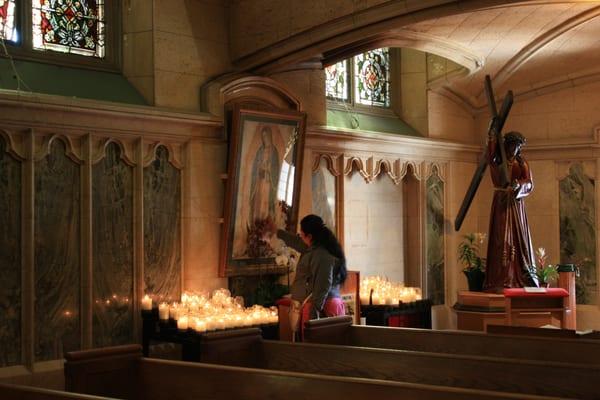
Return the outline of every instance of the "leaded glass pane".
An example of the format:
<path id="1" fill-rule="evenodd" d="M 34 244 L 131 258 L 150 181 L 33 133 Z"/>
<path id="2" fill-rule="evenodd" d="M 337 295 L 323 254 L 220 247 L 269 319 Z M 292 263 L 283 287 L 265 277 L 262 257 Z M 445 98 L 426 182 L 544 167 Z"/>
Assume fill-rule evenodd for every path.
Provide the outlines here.
<path id="1" fill-rule="evenodd" d="M 0 38 L 5 40 L 12 41 L 16 41 L 15 20 L 15 0 L 0 0 Z"/>
<path id="2" fill-rule="evenodd" d="M 389 53 L 388 48 L 380 48 L 360 54 L 354 57 L 355 77 L 355 91 L 356 103 L 376 106 L 389 107 L 390 103 L 389 98 Z"/>
<path id="3" fill-rule="evenodd" d="M 347 101 L 349 100 L 349 87 L 348 83 L 349 75 L 349 64 L 348 60 L 344 60 L 335 64 L 325 67 L 326 83 L 326 96 L 333 99 Z"/>
<path id="4" fill-rule="evenodd" d="M 39 50 L 48 50 L 103 58 L 105 52 L 104 41 L 104 0 L 32 0 L 32 16 L 33 48 Z"/>

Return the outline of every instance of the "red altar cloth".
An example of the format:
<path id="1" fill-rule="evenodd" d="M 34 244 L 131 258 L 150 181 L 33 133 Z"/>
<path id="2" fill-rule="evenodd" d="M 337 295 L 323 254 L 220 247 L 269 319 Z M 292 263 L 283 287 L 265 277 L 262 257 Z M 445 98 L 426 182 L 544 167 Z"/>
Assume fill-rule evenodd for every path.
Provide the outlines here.
<path id="1" fill-rule="evenodd" d="M 523 288 L 508 288 L 503 290 L 504 297 L 568 297 L 569 293 L 565 289 L 561 288 L 546 288 L 544 292 L 528 292 Z"/>

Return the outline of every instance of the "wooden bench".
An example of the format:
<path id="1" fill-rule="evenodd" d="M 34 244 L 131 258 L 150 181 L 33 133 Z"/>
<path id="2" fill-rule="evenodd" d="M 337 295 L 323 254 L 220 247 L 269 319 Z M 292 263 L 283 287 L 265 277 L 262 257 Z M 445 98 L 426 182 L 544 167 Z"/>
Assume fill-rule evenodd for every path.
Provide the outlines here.
<path id="1" fill-rule="evenodd" d="M 118 398 L 135 400 L 212 399 L 216 400 L 247 399 L 271 399 L 275 400 L 331 398 L 349 400 L 371 398 L 390 399 L 394 398 L 431 400 L 442 399 L 452 400 L 489 399 L 556 399 L 556 397 L 546 397 L 457 388 L 346 377 L 336 377 L 313 374 L 276 371 L 144 358 L 140 346 L 132 345 L 105 349 L 68 353 L 65 365 L 66 390 L 99 395 L 110 394 Z M 127 385 L 121 385 L 126 379 Z"/>
<path id="2" fill-rule="evenodd" d="M 346 346 L 302 343 L 294 344 L 283 342 L 263 340 L 258 338 L 254 347 L 254 355 L 248 358 L 236 357 L 237 349 L 231 349 L 231 361 L 225 353 L 217 359 L 203 358 L 204 362 L 213 362 L 222 364 L 264 369 L 340 376 L 344 376 L 475 389 L 588 399 L 597 398 L 598 390 L 597 380 L 600 375 L 600 365 L 573 364 L 504 358 L 454 354 L 431 353 L 400 350 L 365 348 Z"/>
<path id="3" fill-rule="evenodd" d="M 557 329 L 520 326 L 496 325 L 487 325 L 487 333 L 494 334 L 510 335 L 527 336 L 531 336 L 547 338 L 562 338 L 575 339 L 596 340 L 600 338 L 600 331 L 593 331 L 584 333 L 580 333 L 574 330 L 568 329 Z"/>
<path id="4" fill-rule="evenodd" d="M 404 350 L 510 358 L 585 364 L 600 365 L 600 340 L 574 339 L 558 337 L 537 337 L 500 334 L 487 334 L 482 332 L 464 331 L 449 331 L 397 328 L 388 328 L 352 325 L 352 320 L 344 316 L 310 321 L 305 326 L 305 342 Z M 517 327 L 507 327 L 502 329 L 514 329 Z"/>
<path id="5" fill-rule="evenodd" d="M 111 400 L 111 398 L 67 392 L 27 386 L 10 384 L 0 383 L 0 399 L 5 400 Z"/>

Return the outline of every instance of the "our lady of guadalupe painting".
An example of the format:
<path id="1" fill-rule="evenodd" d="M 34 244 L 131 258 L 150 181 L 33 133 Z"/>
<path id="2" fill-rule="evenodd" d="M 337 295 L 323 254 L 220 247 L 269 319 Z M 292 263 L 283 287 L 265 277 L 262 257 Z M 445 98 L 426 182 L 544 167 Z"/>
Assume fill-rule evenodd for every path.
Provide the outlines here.
<path id="1" fill-rule="evenodd" d="M 220 276 L 227 276 L 258 273 L 266 267 L 273 267 L 275 254 L 267 234 L 273 224 L 282 229 L 295 230 L 297 220 L 303 152 L 304 114 L 289 111 L 271 112 L 241 109 L 237 108 L 234 113 L 230 146 L 225 214 L 220 261 Z"/>

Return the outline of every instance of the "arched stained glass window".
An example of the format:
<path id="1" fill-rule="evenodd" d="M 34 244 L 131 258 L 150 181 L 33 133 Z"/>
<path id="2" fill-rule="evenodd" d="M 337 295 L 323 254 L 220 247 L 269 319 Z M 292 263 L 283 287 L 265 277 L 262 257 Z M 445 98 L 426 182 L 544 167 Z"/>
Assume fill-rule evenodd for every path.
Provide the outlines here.
<path id="1" fill-rule="evenodd" d="M 340 101 L 351 105 L 372 106 L 386 108 L 390 107 L 390 75 L 389 48 L 378 48 L 325 67 L 326 97 L 331 100 Z"/>
<path id="2" fill-rule="evenodd" d="M 32 0 L 32 20 L 33 48 L 37 50 L 48 50 L 103 58 L 105 53 L 104 20 L 104 0 Z"/>
<path id="3" fill-rule="evenodd" d="M 5 40 L 12 41 L 16 41 L 15 18 L 15 0 L 0 0 L 0 38 Z"/>
<path id="4" fill-rule="evenodd" d="M 349 101 L 349 69 L 348 67 L 349 63 L 347 59 L 325 68 L 326 80 L 326 96 L 336 100 Z"/>
<path id="5" fill-rule="evenodd" d="M 356 102 L 362 104 L 389 107 L 389 52 L 387 48 L 380 48 L 358 55 L 354 57 L 355 77 L 355 90 Z"/>

